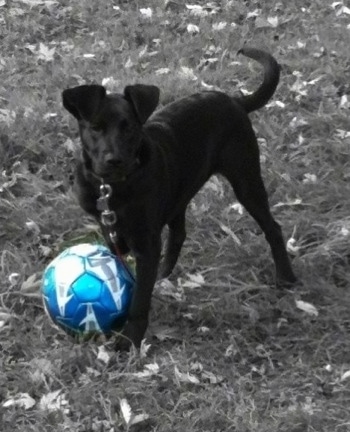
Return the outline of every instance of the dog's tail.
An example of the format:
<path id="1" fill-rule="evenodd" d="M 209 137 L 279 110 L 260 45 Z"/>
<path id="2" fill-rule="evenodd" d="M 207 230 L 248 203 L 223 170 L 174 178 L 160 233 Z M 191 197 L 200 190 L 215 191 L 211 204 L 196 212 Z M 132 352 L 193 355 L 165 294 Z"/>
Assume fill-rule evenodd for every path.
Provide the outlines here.
<path id="1" fill-rule="evenodd" d="M 249 47 L 245 47 L 238 51 L 239 54 L 242 54 L 259 62 L 264 68 L 264 78 L 262 83 L 256 91 L 250 95 L 246 95 L 238 98 L 239 103 L 243 106 L 247 113 L 249 113 L 262 107 L 267 103 L 274 93 L 278 84 L 280 75 L 280 66 L 272 55 L 264 51 Z"/>

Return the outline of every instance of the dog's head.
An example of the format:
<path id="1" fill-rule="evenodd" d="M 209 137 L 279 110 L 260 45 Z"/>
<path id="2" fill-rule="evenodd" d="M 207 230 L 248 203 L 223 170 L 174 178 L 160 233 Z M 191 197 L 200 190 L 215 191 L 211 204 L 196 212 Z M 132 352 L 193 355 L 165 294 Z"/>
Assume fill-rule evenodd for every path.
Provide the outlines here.
<path id="1" fill-rule="evenodd" d="M 107 95 L 105 88 L 99 85 L 84 85 L 64 90 L 62 94 L 64 107 L 78 120 L 83 150 L 83 156 L 86 167 L 96 175 L 110 181 L 117 181 L 125 178 L 140 164 L 140 153 L 142 149 L 143 137 L 143 125 L 154 111 L 159 102 L 159 89 L 154 86 L 137 84 L 125 87 L 124 94 L 115 94 Z"/>

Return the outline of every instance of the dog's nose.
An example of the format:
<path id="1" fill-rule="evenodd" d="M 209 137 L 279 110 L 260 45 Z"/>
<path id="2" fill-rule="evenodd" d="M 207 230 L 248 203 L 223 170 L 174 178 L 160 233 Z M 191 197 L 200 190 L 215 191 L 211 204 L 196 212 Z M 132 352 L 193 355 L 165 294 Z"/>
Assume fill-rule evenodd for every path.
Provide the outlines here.
<path id="1" fill-rule="evenodd" d="M 122 160 L 115 155 L 111 153 L 107 153 L 104 158 L 104 163 L 109 166 L 116 167 L 121 165 L 122 164 Z"/>

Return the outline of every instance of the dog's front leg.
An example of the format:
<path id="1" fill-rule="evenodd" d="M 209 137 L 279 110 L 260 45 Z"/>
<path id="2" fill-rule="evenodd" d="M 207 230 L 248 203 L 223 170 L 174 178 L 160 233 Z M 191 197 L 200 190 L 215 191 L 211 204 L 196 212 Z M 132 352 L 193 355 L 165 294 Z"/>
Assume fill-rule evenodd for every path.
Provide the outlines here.
<path id="1" fill-rule="evenodd" d="M 160 258 L 161 244 L 161 239 L 160 235 L 155 238 L 153 237 L 147 240 L 146 245 L 143 243 L 143 248 L 135 251 L 136 263 L 136 282 L 130 307 L 127 321 L 122 331 L 122 333 L 117 343 L 116 349 L 129 349 L 131 343 L 139 348 L 143 339 L 148 325 L 148 317 L 150 309 L 152 293 L 157 276 L 157 272 Z"/>

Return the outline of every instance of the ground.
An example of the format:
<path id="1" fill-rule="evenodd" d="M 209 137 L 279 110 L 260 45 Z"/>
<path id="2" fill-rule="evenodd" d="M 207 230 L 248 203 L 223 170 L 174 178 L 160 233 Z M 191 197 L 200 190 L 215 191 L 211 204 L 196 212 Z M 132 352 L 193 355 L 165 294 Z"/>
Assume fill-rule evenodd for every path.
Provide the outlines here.
<path id="1" fill-rule="evenodd" d="M 344 2 L 302 1 L 259 2 L 227 1 L 186 3 L 182 0 L 117 1 L 109 2 L 66 0 L 0 0 L 0 165 L 0 423 L 2 432 L 56 431 L 259 432 L 350 431 L 350 271 L 349 264 L 350 202 L 349 122 L 350 66 L 349 52 L 350 10 Z M 240 207 L 224 179 L 212 178 L 189 206 L 187 214 L 188 236 L 176 269 L 170 280 L 156 285 L 149 329 L 140 353 L 116 354 L 107 342 L 101 341 L 78 344 L 52 326 L 43 309 L 40 293 L 41 274 L 49 261 L 68 245 L 98 239 L 98 229 L 77 204 L 72 186 L 74 155 L 78 148 L 77 125 L 61 105 L 61 90 L 81 83 L 104 82 L 109 90 L 122 91 L 125 85 L 137 82 L 159 85 L 162 105 L 196 91 L 217 88 L 230 93 L 255 89 L 261 81 L 261 66 L 235 54 L 245 43 L 270 50 L 282 66 L 281 82 L 270 104 L 251 116 L 260 143 L 262 170 L 274 216 L 281 224 L 300 284 L 292 290 L 277 290 L 274 285 L 273 262 L 266 241 L 254 221 Z"/>

